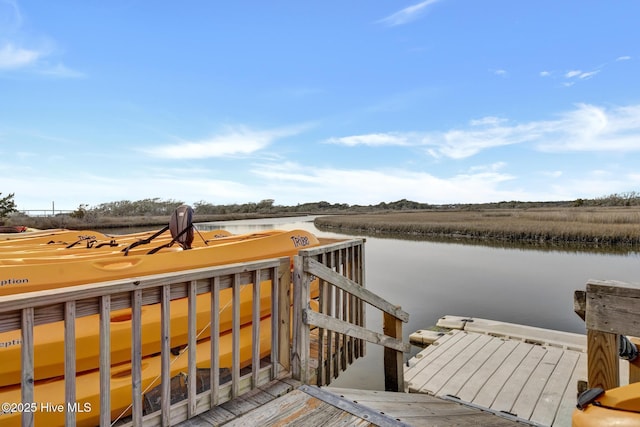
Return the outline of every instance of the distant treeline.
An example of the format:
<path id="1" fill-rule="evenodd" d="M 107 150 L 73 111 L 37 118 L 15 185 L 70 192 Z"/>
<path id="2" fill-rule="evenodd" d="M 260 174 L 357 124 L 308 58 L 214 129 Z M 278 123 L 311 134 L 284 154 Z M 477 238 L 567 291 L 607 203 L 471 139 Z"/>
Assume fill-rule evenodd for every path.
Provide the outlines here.
<path id="1" fill-rule="evenodd" d="M 358 214 L 393 211 L 423 211 L 501 209 L 558 208 L 563 207 L 603 207 L 640 206 L 640 192 L 627 192 L 591 199 L 579 199 L 568 201 L 534 202 L 528 201 L 503 201 L 490 203 L 472 204 L 430 204 L 403 199 L 391 202 L 383 202 L 373 205 L 350 205 L 346 203 L 331 203 L 324 201 L 302 203 L 292 206 L 276 205 L 274 199 L 265 199 L 257 202 L 217 205 L 202 200 L 192 205 L 197 216 L 224 216 L 237 217 L 250 215 L 254 217 L 264 216 L 318 214 Z M 104 203 L 94 206 L 82 204 L 70 213 L 56 215 L 90 222 L 100 218 L 147 217 L 168 217 L 179 206 L 186 202 L 172 199 L 149 198 L 135 201 L 124 200 Z M 28 216 L 14 208 L 13 220 L 23 219 Z"/>
<path id="2" fill-rule="evenodd" d="M 383 202 L 373 205 L 351 205 L 344 203 L 330 203 L 326 201 L 303 203 L 292 206 L 276 205 L 274 199 L 265 199 L 255 203 L 217 205 L 204 201 L 195 202 L 192 207 L 197 215 L 259 214 L 283 214 L 362 213 L 385 211 L 430 210 L 445 210 L 449 209 L 464 210 L 487 209 L 521 209 L 547 207 L 584 207 L 640 206 L 640 193 L 634 192 L 615 194 L 593 199 L 578 199 L 571 201 L 538 202 L 522 201 L 504 201 L 491 203 L 473 204 L 429 204 L 403 199 L 392 202 Z M 135 216 L 167 216 L 185 202 L 176 200 L 162 200 L 158 198 L 153 198 L 134 201 L 119 201 L 104 203 L 91 207 L 87 205 L 80 205 L 70 216 L 77 218 L 83 218 L 87 216 L 108 216 L 112 217 Z"/>
<path id="3" fill-rule="evenodd" d="M 324 201 L 303 203 L 292 206 L 276 205 L 273 199 L 265 199 L 255 203 L 215 205 L 205 201 L 196 202 L 192 205 L 198 222 L 306 215 L 346 215 L 345 219 L 369 214 L 405 212 L 428 213 L 467 212 L 469 213 L 503 209 L 507 212 L 539 208 L 566 209 L 575 213 L 586 212 L 591 208 L 622 207 L 640 207 L 640 193 L 629 192 L 592 199 L 579 199 L 571 201 L 537 202 L 507 201 L 479 204 L 451 204 L 441 205 L 424 203 L 403 199 L 392 202 L 383 202 L 373 205 L 351 205 L 344 203 L 331 203 Z M 134 201 L 119 201 L 104 203 L 94 206 L 83 204 L 71 212 L 44 216 L 30 216 L 15 209 L 4 221 L 6 225 L 21 225 L 37 228 L 69 228 L 73 229 L 94 228 L 146 227 L 166 224 L 167 220 L 173 211 L 185 202 L 177 200 L 164 200 L 157 198 Z M 500 215 L 494 212 L 493 217 Z"/>

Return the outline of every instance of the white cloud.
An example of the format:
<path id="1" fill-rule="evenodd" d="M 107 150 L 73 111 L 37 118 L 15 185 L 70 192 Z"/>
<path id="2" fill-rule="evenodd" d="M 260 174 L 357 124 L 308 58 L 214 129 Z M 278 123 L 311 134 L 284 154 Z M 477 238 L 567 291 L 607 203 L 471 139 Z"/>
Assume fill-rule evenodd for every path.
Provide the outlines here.
<path id="1" fill-rule="evenodd" d="M 261 177 L 266 186 L 272 185 L 293 198 L 294 202 L 319 200 L 355 204 L 371 204 L 398 199 L 400 192 L 404 198 L 432 203 L 453 203 L 462 200 L 474 202 L 509 199 L 517 199 L 521 194 L 500 191 L 497 186 L 513 179 L 511 175 L 485 170 L 460 174 L 451 177 L 441 178 L 425 172 L 414 172 L 397 169 L 371 170 L 350 170 L 335 168 L 317 168 L 291 163 L 284 165 L 262 165 L 251 172 Z"/>
<path id="2" fill-rule="evenodd" d="M 0 71 L 4 70 L 13 72 L 22 71 L 59 78 L 73 78 L 84 77 L 84 74 L 68 67 L 60 62 L 53 64 L 46 59 L 57 55 L 55 44 L 48 36 L 37 36 L 24 29 L 22 16 L 17 2 L 13 0 L 0 0 L 0 33 L 4 39 L 0 43 Z M 25 39 L 30 41 L 25 43 Z M 19 39 L 21 42 L 14 41 Z"/>
<path id="3" fill-rule="evenodd" d="M 585 72 L 579 75 L 578 78 L 581 79 L 586 79 L 590 78 L 594 76 L 600 72 L 599 70 L 594 70 L 596 71 L 586 72 Z"/>
<path id="4" fill-rule="evenodd" d="M 231 129 L 225 133 L 200 141 L 184 141 L 174 144 L 141 149 L 139 150 L 156 157 L 178 159 L 193 159 L 234 156 L 245 156 L 264 149 L 277 139 L 294 135 L 300 133 L 305 127 L 304 126 L 261 131 L 256 131 L 243 127 Z"/>
<path id="5" fill-rule="evenodd" d="M 559 120 L 541 123 L 537 126 L 543 131 L 545 138 L 538 142 L 537 147 L 544 151 L 612 151 L 627 152 L 640 151 L 640 105 L 634 105 L 609 109 L 587 104 L 579 104 L 577 109 L 563 114 Z"/>
<path id="6" fill-rule="evenodd" d="M 502 69 L 497 69 L 493 71 L 494 74 L 500 76 L 507 76 L 508 74 L 508 72 L 506 70 Z"/>
<path id="7" fill-rule="evenodd" d="M 575 110 L 564 113 L 554 120 L 546 120 L 517 124 L 508 124 L 506 119 L 489 116 L 471 121 L 469 128 L 457 128 L 439 132 L 376 133 L 329 139 L 335 144 L 379 146 L 386 145 L 423 147 L 427 154 L 436 158 L 443 157 L 457 159 L 467 158 L 494 147 L 528 143 L 535 149 L 546 152 L 593 151 L 616 151 L 625 152 L 640 151 L 640 104 L 607 109 L 589 104 L 579 104 Z"/>
<path id="8" fill-rule="evenodd" d="M 24 67 L 35 64 L 42 55 L 40 51 L 26 49 L 17 47 L 11 43 L 5 43 L 0 49 L 0 69 L 15 69 Z"/>
<path id="9" fill-rule="evenodd" d="M 416 4 L 403 9 L 388 16 L 376 22 L 392 27 L 406 24 L 415 20 L 419 17 L 425 12 L 427 7 L 437 2 L 439 0 L 427 0 Z"/>
<path id="10" fill-rule="evenodd" d="M 596 70 L 587 72 L 584 72 L 580 70 L 570 70 L 572 71 L 568 71 L 565 75 L 565 78 L 570 79 L 576 78 L 581 80 L 588 79 L 594 76 L 600 72 L 600 70 Z"/>
<path id="11" fill-rule="evenodd" d="M 617 58 L 616 57 L 616 61 L 623 61 L 630 60 L 631 58 L 631 56 L 621 56 Z"/>
<path id="12" fill-rule="evenodd" d="M 542 77 L 547 77 L 551 76 L 551 72 L 547 71 L 542 71 L 538 74 Z"/>
<path id="13" fill-rule="evenodd" d="M 475 126 L 483 126 L 490 125 L 494 126 L 503 123 L 507 121 L 507 119 L 492 116 L 488 116 L 480 119 L 475 119 L 470 121 L 470 125 Z"/>
<path id="14" fill-rule="evenodd" d="M 357 135 L 339 138 L 331 138 L 326 141 L 328 143 L 339 144 L 348 146 L 365 145 L 371 146 L 408 145 L 407 137 L 403 135 L 398 135 L 387 133 L 376 133 L 374 134 Z"/>

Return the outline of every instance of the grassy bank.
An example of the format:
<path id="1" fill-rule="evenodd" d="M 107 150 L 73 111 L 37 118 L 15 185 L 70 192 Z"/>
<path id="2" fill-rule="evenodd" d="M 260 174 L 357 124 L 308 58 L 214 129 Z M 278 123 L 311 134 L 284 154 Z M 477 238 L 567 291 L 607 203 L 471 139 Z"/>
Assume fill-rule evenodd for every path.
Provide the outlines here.
<path id="1" fill-rule="evenodd" d="M 625 246 L 640 246 L 640 207 L 595 207 L 584 208 L 499 209 L 421 211 L 320 217 L 314 222 L 321 230 L 374 235 L 379 234 L 394 234 L 407 235 L 429 239 L 450 239 L 534 243 Z"/>

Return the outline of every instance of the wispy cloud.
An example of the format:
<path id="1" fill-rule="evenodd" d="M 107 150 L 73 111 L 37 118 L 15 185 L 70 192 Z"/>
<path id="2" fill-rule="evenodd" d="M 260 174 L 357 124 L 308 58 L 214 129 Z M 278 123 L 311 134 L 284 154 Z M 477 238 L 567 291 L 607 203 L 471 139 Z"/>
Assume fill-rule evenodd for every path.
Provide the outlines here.
<path id="1" fill-rule="evenodd" d="M 488 117 L 472 120 L 468 128 L 458 128 L 440 132 L 411 132 L 377 133 L 336 138 L 332 138 L 329 142 L 351 146 L 360 145 L 374 146 L 389 145 L 399 145 L 421 147 L 430 155 L 436 158 L 443 157 L 457 159 L 468 158 L 491 148 L 516 144 L 529 143 L 535 149 L 546 152 L 601 151 L 635 152 L 640 150 L 640 104 L 607 109 L 589 104 L 580 104 L 573 110 L 560 115 L 558 119 L 514 124 L 504 118 Z"/>
<path id="2" fill-rule="evenodd" d="M 175 144 L 163 145 L 150 148 L 143 148 L 138 150 L 155 157 L 177 159 L 192 159 L 235 156 L 246 156 L 264 149 L 278 139 L 295 135 L 303 131 L 307 126 L 292 127 L 260 131 L 253 130 L 245 127 L 240 127 L 229 129 L 223 133 L 203 140 L 191 141 L 182 141 Z"/>
<path id="3" fill-rule="evenodd" d="M 427 7 L 435 3 L 440 0 L 426 0 L 398 11 L 376 22 L 392 27 L 395 26 L 404 25 L 417 19 L 425 13 L 427 9 Z"/>
<path id="4" fill-rule="evenodd" d="M 55 58 L 60 54 L 56 51 L 55 44 L 50 37 L 35 35 L 23 28 L 23 18 L 17 2 L 12 0 L 0 0 L 0 33 L 3 39 L 0 43 L 0 71 L 7 73 L 24 72 L 58 78 L 74 78 L 85 77 L 84 73 L 74 70 Z"/>
<path id="5" fill-rule="evenodd" d="M 561 72 L 556 70 L 556 71 L 543 70 L 539 72 L 539 76 L 545 78 L 560 78 L 564 80 L 560 84 L 565 87 L 570 87 L 574 85 L 578 82 L 588 80 L 592 78 L 603 71 L 611 63 L 604 63 L 589 71 L 584 71 L 581 69 L 573 69 Z M 615 62 L 626 61 L 630 60 L 632 56 L 620 56 L 615 59 Z"/>
<path id="6" fill-rule="evenodd" d="M 17 69 L 35 64 L 42 55 L 42 52 L 35 50 L 21 48 L 7 42 L 0 49 L 0 69 L 10 70 L 11 69 Z"/>
<path id="7" fill-rule="evenodd" d="M 475 119 L 470 121 L 470 125 L 473 126 L 482 126 L 491 125 L 493 126 L 498 125 L 507 121 L 507 119 L 493 116 L 489 116 L 479 119 Z"/>
<path id="8" fill-rule="evenodd" d="M 317 168 L 310 165 L 304 165 L 292 162 L 284 164 L 262 165 L 251 172 L 260 177 L 263 184 L 275 183 L 280 188 L 285 184 L 288 193 L 300 200 L 326 200 L 326 194 L 334 194 L 338 202 L 366 204 L 397 199 L 397 188 L 402 188 L 404 197 L 413 200 L 428 200 L 433 203 L 449 203 L 459 200 L 480 201 L 485 200 L 521 199 L 523 195 L 499 191 L 497 186 L 514 178 L 510 175 L 492 170 L 490 165 L 487 169 L 465 172 L 446 177 L 438 177 L 426 172 L 409 171 L 391 168 L 382 170 L 358 169 L 353 170 L 337 168 Z"/>
<path id="9" fill-rule="evenodd" d="M 559 120 L 553 121 L 536 123 L 543 132 L 544 137 L 538 141 L 537 148 L 544 151 L 558 152 L 577 151 L 607 151 L 630 152 L 640 151 L 640 105 L 633 105 L 609 109 L 587 104 L 579 104 L 575 110 L 563 114 Z"/>
<path id="10" fill-rule="evenodd" d="M 384 133 L 377 133 L 373 134 L 357 135 L 339 138 L 331 138 L 326 141 L 328 143 L 350 146 L 362 145 L 375 146 L 384 146 L 395 145 L 400 146 L 405 145 L 409 145 L 407 135 Z"/>
<path id="11" fill-rule="evenodd" d="M 582 80 L 591 78 L 600 72 L 600 70 L 596 70 L 587 72 L 584 72 L 580 70 L 570 70 L 572 71 L 568 71 L 565 75 L 565 78 L 570 79 L 574 78 Z"/>

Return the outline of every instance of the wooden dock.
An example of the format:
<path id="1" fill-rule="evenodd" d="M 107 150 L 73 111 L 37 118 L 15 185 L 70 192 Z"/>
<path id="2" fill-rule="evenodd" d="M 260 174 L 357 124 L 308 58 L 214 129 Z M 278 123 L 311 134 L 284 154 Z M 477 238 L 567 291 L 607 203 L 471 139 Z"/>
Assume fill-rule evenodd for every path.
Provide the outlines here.
<path id="1" fill-rule="evenodd" d="M 455 402 L 423 394 L 362 390 L 304 385 L 290 378 L 283 378 L 238 397 L 194 418 L 179 424 L 180 427 L 200 427 L 224 425 L 228 427 L 261 426 L 283 426 L 287 425 L 335 427 L 350 426 L 376 426 L 387 427 L 484 426 L 511 427 L 521 425 L 515 421 Z"/>
<path id="2" fill-rule="evenodd" d="M 436 339 L 433 343 L 410 360 L 405 376 L 409 391 L 443 397 L 495 412 L 509 414 L 524 422 L 541 426 L 570 426 L 572 412 L 575 407 L 579 381 L 587 382 L 587 335 L 576 334 L 490 320 L 456 316 L 443 316 L 436 326 L 453 329 L 448 333 L 418 332 L 412 339 Z M 623 382 L 629 370 L 628 364 L 621 364 L 621 381 Z"/>

